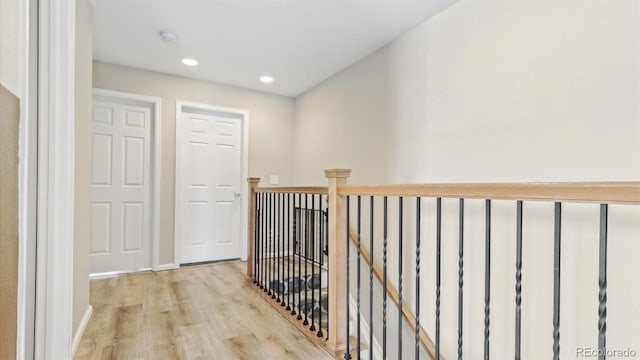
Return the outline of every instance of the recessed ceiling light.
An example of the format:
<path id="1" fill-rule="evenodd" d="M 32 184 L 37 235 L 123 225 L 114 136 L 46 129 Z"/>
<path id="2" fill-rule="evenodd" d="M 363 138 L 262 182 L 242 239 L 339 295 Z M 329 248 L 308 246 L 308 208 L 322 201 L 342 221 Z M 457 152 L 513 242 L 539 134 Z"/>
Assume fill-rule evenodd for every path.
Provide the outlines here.
<path id="1" fill-rule="evenodd" d="M 272 83 L 274 80 L 275 79 L 271 76 L 267 75 L 264 75 L 260 77 L 260 81 L 264 83 Z"/>
<path id="2" fill-rule="evenodd" d="M 182 61 L 183 64 L 189 66 L 197 66 L 198 64 L 197 60 L 190 58 L 183 58 Z"/>

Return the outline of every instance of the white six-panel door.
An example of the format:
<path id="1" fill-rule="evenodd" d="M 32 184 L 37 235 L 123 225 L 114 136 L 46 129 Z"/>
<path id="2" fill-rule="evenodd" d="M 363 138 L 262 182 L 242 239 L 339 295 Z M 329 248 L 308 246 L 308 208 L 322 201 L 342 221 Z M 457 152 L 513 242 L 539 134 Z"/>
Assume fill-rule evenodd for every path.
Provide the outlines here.
<path id="1" fill-rule="evenodd" d="M 240 258 L 240 235 L 241 228 L 240 219 L 241 203 L 240 198 L 241 170 L 241 144 L 242 120 L 210 115 L 182 112 L 179 120 L 182 123 L 178 126 L 177 147 L 178 178 L 176 191 L 180 192 L 176 206 L 176 216 L 180 217 L 180 227 L 176 241 L 180 242 L 180 263 L 189 263 Z"/>
<path id="2" fill-rule="evenodd" d="M 127 272 L 151 268 L 151 241 L 150 232 L 151 212 L 150 155 L 151 113 L 150 108 L 114 102 L 94 100 L 93 107 L 92 138 L 91 204 L 91 232 L 90 251 L 91 273 L 118 272 Z"/>

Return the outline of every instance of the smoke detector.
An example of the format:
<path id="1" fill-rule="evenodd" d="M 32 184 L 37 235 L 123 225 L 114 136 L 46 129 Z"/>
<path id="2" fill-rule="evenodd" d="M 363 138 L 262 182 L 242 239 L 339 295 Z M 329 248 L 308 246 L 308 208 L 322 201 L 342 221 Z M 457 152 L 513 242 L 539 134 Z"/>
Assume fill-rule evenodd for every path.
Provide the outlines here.
<path id="1" fill-rule="evenodd" d="M 178 37 L 174 34 L 169 32 L 163 32 L 165 31 L 161 32 L 160 33 L 160 37 L 163 41 L 170 42 L 176 42 L 177 38 Z"/>

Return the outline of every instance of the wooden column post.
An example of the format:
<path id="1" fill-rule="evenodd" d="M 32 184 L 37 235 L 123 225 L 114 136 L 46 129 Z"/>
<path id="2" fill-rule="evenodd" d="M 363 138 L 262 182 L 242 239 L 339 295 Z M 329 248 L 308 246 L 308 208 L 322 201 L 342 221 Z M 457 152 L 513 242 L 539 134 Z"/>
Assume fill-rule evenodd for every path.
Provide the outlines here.
<path id="1" fill-rule="evenodd" d="M 325 171 L 328 182 L 329 246 L 328 264 L 329 292 L 329 306 L 328 323 L 329 327 L 328 342 L 328 347 L 336 353 L 345 350 L 348 337 L 346 330 L 346 279 L 345 272 L 346 262 L 345 245 L 347 228 L 346 219 L 346 202 L 344 196 L 338 196 L 337 187 L 346 183 L 351 171 L 347 169 L 331 169 Z"/>
<path id="2" fill-rule="evenodd" d="M 256 189 L 261 179 L 252 177 L 247 179 L 249 191 L 248 192 L 249 197 L 248 204 L 248 228 L 247 238 L 248 244 L 247 248 L 249 252 L 247 258 L 247 277 L 253 280 L 254 276 L 255 236 L 256 206 Z"/>

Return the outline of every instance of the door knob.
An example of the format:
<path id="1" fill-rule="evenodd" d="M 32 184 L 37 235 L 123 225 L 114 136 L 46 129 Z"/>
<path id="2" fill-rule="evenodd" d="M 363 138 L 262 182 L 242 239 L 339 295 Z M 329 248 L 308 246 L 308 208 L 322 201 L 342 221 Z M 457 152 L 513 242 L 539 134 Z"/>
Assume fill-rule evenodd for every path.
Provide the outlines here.
<path id="1" fill-rule="evenodd" d="M 235 198 L 239 198 L 241 195 L 241 193 L 235 192 L 234 194 Z"/>

